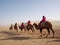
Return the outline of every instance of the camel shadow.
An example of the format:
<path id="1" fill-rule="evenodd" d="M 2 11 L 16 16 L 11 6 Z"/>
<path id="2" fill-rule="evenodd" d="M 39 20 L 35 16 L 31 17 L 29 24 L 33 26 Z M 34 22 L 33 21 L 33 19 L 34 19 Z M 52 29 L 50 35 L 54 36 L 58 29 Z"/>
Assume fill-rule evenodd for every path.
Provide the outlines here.
<path id="1" fill-rule="evenodd" d="M 60 38 L 59 40 L 57 39 L 50 41 L 46 41 L 49 42 L 60 42 Z"/>
<path id="2" fill-rule="evenodd" d="M 60 40 L 53 40 L 53 42 L 60 42 Z"/>
<path id="3" fill-rule="evenodd" d="M 51 38 L 53 37 L 45 38 L 34 38 L 27 36 L 28 37 L 24 36 L 11 36 L 13 37 L 9 37 L 2 39 L 0 39 L 1 40 L 24 40 L 35 39 L 52 39 L 49 41 L 46 42 L 60 42 L 60 37 Z M 58 39 L 57 40 L 57 38 L 58 38 Z M 55 40 L 52 40 L 53 39 Z"/>
<path id="4" fill-rule="evenodd" d="M 50 38 L 47 39 L 54 39 L 50 41 L 46 41 L 48 42 L 60 42 L 60 37 L 53 37 L 55 38 L 50 37 Z"/>
<path id="5" fill-rule="evenodd" d="M 27 37 L 24 37 L 20 36 L 22 37 L 10 37 L 2 39 L 0 39 L 1 40 L 26 40 L 31 38 Z"/>
<path id="6" fill-rule="evenodd" d="M 60 37 L 56 37 L 52 38 L 53 37 L 43 38 L 38 38 L 40 37 L 36 38 L 35 37 L 37 36 L 33 37 L 35 36 L 27 36 L 21 35 L 23 36 L 9 36 L 5 38 L 1 39 L 0 40 L 25 40 L 34 39 L 50 39 L 50 40 L 46 42 L 60 42 Z"/>
<path id="7" fill-rule="evenodd" d="M 21 35 L 19 34 L 18 34 L 6 31 L 0 31 L 0 34 L 5 34 L 9 36 L 17 35 Z"/>

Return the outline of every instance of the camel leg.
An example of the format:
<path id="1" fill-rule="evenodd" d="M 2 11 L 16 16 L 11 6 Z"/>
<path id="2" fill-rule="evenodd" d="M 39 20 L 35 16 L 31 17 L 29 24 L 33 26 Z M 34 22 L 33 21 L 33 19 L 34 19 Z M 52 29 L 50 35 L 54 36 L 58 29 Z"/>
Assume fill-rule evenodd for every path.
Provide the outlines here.
<path id="1" fill-rule="evenodd" d="M 22 32 L 22 27 L 21 30 Z"/>
<path id="2" fill-rule="evenodd" d="M 51 28 L 50 28 L 53 34 L 53 39 L 54 37 L 54 30 Z"/>
<path id="3" fill-rule="evenodd" d="M 32 30 L 32 34 L 34 34 L 35 31 L 33 27 L 31 30 Z"/>
<path id="4" fill-rule="evenodd" d="M 23 30 L 26 32 L 26 29 Z"/>
<path id="5" fill-rule="evenodd" d="M 50 31 L 48 27 L 47 29 L 48 33 L 46 37 L 47 38 L 50 33 Z"/>
<path id="6" fill-rule="evenodd" d="M 41 35 L 40 35 L 42 38 L 42 28 L 40 28 L 40 31 Z"/>
<path id="7" fill-rule="evenodd" d="M 29 28 L 28 30 L 28 35 L 29 33 Z"/>
<path id="8" fill-rule="evenodd" d="M 19 27 L 19 30 L 22 31 L 22 29 L 23 28 Z"/>
<path id="9" fill-rule="evenodd" d="M 33 29 L 35 28 L 30 29 L 32 30 L 32 32 L 36 31 Z"/>

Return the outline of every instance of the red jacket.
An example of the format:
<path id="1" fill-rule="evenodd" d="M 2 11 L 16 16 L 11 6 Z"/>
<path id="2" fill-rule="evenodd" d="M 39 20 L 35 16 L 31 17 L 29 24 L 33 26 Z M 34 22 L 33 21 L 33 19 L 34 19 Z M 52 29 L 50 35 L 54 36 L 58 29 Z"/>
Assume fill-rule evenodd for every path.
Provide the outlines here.
<path id="1" fill-rule="evenodd" d="M 29 26 L 31 23 L 29 19 L 28 24 Z"/>
<path id="2" fill-rule="evenodd" d="M 46 17 L 43 17 L 42 20 L 42 22 L 45 22 L 46 21 Z"/>
<path id="3" fill-rule="evenodd" d="M 23 28 L 25 27 L 23 22 L 21 25 L 22 29 Z"/>

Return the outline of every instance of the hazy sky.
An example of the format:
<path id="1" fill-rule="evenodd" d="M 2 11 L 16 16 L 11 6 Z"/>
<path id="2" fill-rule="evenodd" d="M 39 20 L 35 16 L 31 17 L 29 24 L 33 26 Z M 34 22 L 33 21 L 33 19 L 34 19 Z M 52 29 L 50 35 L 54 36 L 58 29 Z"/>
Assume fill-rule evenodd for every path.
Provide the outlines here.
<path id="1" fill-rule="evenodd" d="M 47 19 L 60 20 L 60 0 L 0 0 L 0 25 L 5 25 L 17 22 L 19 23 L 20 22 L 27 22 L 29 20 L 33 21 L 37 20 L 41 20 L 41 19 L 44 14 L 47 18 Z"/>

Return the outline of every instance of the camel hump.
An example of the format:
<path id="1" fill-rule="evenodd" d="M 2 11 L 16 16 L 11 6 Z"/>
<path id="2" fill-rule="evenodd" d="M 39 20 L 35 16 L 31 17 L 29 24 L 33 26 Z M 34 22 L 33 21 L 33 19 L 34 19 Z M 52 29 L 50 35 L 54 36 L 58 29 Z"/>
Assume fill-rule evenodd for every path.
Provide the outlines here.
<path id="1" fill-rule="evenodd" d="M 42 22 L 41 25 L 42 27 L 47 26 L 52 26 L 51 22 L 47 21 L 46 22 Z"/>
<path id="2" fill-rule="evenodd" d="M 45 26 L 46 24 L 45 23 L 47 22 L 43 22 L 42 21 L 41 26 Z"/>

